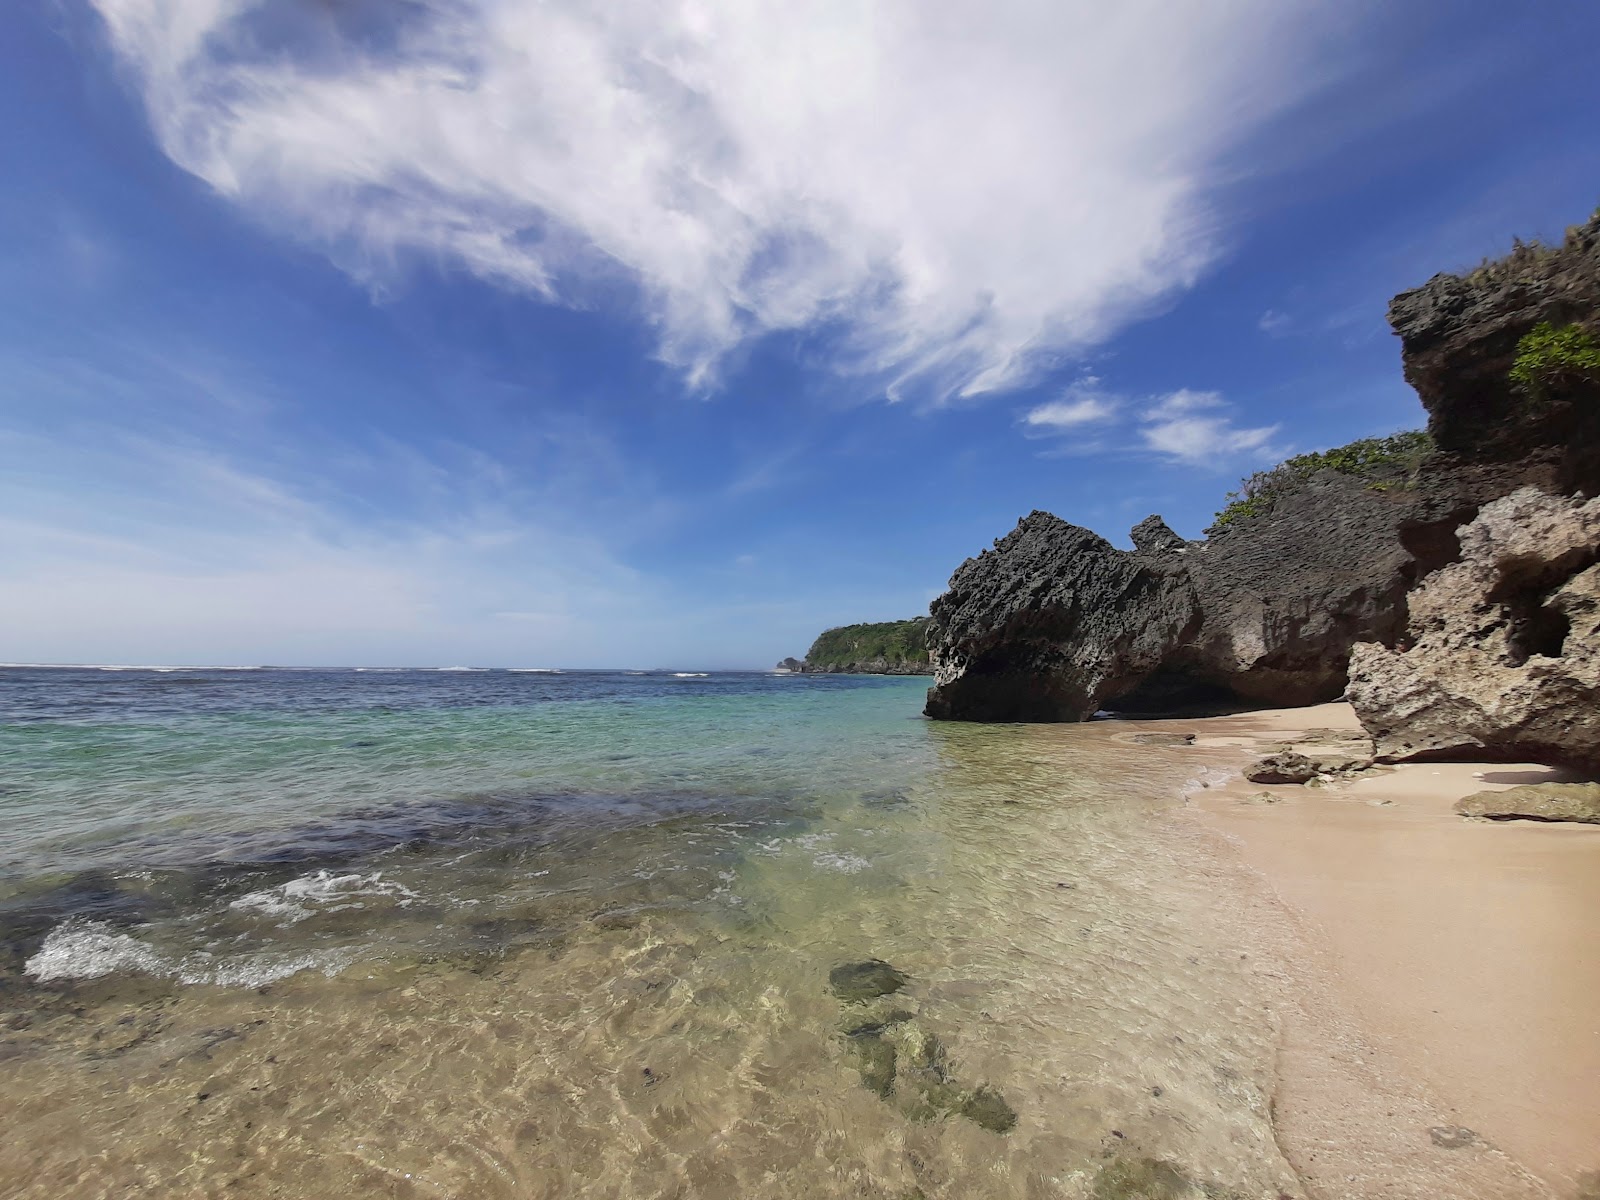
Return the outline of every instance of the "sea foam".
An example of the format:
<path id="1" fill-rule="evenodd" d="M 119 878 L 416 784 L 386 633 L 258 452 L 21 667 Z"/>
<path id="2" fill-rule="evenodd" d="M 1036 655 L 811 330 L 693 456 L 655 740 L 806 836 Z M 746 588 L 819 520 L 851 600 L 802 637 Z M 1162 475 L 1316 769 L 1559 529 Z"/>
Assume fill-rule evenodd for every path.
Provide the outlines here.
<path id="1" fill-rule="evenodd" d="M 374 899 L 390 900 L 398 907 L 406 907 L 416 898 L 416 893 L 395 881 L 382 879 L 382 873 L 336 875 L 324 869 L 312 874 L 295 878 L 275 887 L 249 893 L 232 901 L 228 907 L 238 911 L 255 911 L 267 916 L 281 918 L 284 924 L 296 923 L 321 912 L 330 912 L 367 907 L 367 902 Z"/>
<path id="2" fill-rule="evenodd" d="M 169 955 L 127 934 L 117 933 L 104 923 L 69 921 L 50 931 L 38 952 L 25 961 L 24 972 L 41 982 L 94 979 L 120 971 L 169 978 L 188 985 L 203 984 L 226 987 L 260 987 L 305 970 L 318 970 L 330 977 L 346 967 L 353 956 L 353 951 L 323 951 L 286 955 L 263 955 L 225 961 L 201 950 L 181 956 Z"/>

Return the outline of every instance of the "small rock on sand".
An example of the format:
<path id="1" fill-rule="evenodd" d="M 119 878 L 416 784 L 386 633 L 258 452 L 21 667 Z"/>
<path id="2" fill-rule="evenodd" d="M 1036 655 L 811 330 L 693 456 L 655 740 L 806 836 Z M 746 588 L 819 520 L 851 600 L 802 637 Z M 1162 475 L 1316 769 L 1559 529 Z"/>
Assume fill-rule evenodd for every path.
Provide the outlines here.
<path id="1" fill-rule="evenodd" d="M 1463 815 L 1501 820 L 1523 819 L 1558 822 L 1600 823 L 1600 783 L 1582 783 L 1572 784 L 1546 783 L 1473 793 L 1454 804 L 1455 810 Z"/>

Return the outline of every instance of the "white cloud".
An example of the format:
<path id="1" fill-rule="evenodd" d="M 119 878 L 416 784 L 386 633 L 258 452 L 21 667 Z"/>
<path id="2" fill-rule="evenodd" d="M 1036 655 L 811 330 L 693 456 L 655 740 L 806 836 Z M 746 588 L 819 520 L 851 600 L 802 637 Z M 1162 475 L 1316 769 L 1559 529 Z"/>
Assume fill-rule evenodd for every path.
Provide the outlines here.
<path id="1" fill-rule="evenodd" d="M 1023 419 L 1025 425 L 1031 428 L 1054 432 L 1107 421 L 1116 415 L 1120 407 L 1120 399 L 1100 390 L 1098 378 L 1088 376 L 1071 385 L 1060 399 L 1037 406 L 1028 412 Z"/>
<path id="2" fill-rule="evenodd" d="M 1237 427 L 1225 413 L 1226 403 L 1218 393 L 1183 389 L 1159 398 L 1144 412 L 1140 437 L 1145 448 L 1189 464 L 1198 465 L 1218 465 L 1242 455 L 1276 456 L 1270 440 L 1279 432 L 1280 425 L 1246 428 Z"/>
<path id="3" fill-rule="evenodd" d="M 1271 336 L 1279 336 L 1288 332 L 1293 324 L 1293 319 L 1287 314 L 1274 310 L 1268 309 L 1259 319 L 1257 324 L 1260 331 Z"/>
<path id="4" fill-rule="evenodd" d="M 1145 420 L 1159 420 L 1181 416 L 1199 411 L 1221 408 L 1225 403 L 1219 393 L 1212 391 L 1203 391 L 1191 389 L 1180 389 L 1160 397 L 1156 397 L 1143 415 Z"/>
<path id="5" fill-rule="evenodd" d="M 266 0 L 95 0 L 117 52 L 133 68 L 161 144 L 175 161 L 274 226 L 321 246 L 348 272 L 379 287 L 415 258 L 566 304 L 602 305 L 632 291 L 659 332 L 660 354 L 696 382 L 710 382 L 727 352 L 766 331 L 817 327 L 840 335 L 839 366 L 881 380 L 892 394 L 969 395 L 1018 385 L 1191 283 L 1219 250 L 1207 191 L 1243 140 L 1337 70 L 1332 15 L 1346 20 L 1345 6 L 1221 0 L 1175 8 L 1162 0 L 961 3 L 918 0 L 825 0 L 801 5 L 739 0 L 619 0 L 603 5 L 476 0 L 393 6 L 391 29 L 341 28 L 371 21 L 377 6 L 270 6 Z"/>

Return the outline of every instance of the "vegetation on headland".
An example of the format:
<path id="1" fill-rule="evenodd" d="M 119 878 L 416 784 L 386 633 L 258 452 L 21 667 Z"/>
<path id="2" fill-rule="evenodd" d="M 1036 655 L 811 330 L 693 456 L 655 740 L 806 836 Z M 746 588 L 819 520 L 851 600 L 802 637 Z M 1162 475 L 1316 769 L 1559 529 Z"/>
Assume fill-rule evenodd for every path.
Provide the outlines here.
<path id="1" fill-rule="evenodd" d="M 1304 489 L 1316 474 L 1328 470 L 1368 480 L 1371 488 L 1382 489 L 1408 484 L 1422 461 L 1433 449 L 1433 440 L 1425 430 L 1406 430 L 1386 437 L 1361 439 L 1331 450 L 1297 455 L 1268 470 L 1257 472 L 1242 480 L 1239 490 L 1229 493 L 1207 534 L 1216 533 L 1242 520 L 1269 514 L 1282 499 Z"/>
<path id="2" fill-rule="evenodd" d="M 880 660 L 890 665 L 927 663 L 927 616 L 908 620 L 850 625 L 826 630 L 813 643 L 806 655 L 806 665 L 811 668 L 834 667 Z"/>
<path id="3" fill-rule="evenodd" d="M 1535 402 L 1541 400 L 1550 394 L 1576 384 L 1600 382 L 1600 346 L 1589 332 L 1575 323 L 1558 327 L 1543 321 L 1519 340 L 1509 378 L 1516 390 Z"/>

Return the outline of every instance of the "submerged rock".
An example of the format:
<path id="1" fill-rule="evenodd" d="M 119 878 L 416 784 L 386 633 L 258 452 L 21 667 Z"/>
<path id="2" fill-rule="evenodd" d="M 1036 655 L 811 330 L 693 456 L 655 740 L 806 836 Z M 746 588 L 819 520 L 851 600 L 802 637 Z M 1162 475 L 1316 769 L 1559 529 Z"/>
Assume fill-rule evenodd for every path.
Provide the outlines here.
<path id="1" fill-rule="evenodd" d="M 965 1098 L 958 1109 L 960 1115 L 991 1132 L 1006 1133 L 1017 1124 L 1017 1114 L 998 1092 L 986 1087 L 979 1087 Z"/>
<path id="2" fill-rule="evenodd" d="M 1146 745 L 1171 746 L 1192 745 L 1196 740 L 1196 735 L 1192 733 L 1146 732 L 1131 734 L 1128 740 L 1136 744 Z"/>
<path id="3" fill-rule="evenodd" d="M 999 1092 L 987 1085 L 967 1088 L 952 1076 L 944 1043 L 905 1010 L 892 1010 L 878 1019 L 853 1025 L 843 1031 L 864 1086 L 886 1101 L 895 1105 L 908 1119 L 921 1122 L 953 1115 L 963 1117 L 990 1131 L 1003 1134 L 1016 1125 L 1017 1115 Z"/>
<path id="4" fill-rule="evenodd" d="M 1600 823 L 1600 783 L 1560 784 L 1552 783 L 1520 786 L 1504 790 L 1487 790 L 1470 795 L 1455 803 L 1455 811 L 1464 815 L 1502 820 L 1519 819 L 1559 822 Z"/>
<path id="5" fill-rule="evenodd" d="M 1600 499 L 1558 498 L 1528 487 L 1489 505 L 1460 530 L 1461 560 L 1434 573 L 1410 597 L 1409 649 L 1401 650 L 1368 643 L 1355 648 L 1348 698 L 1374 739 L 1379 757 L 1389 761 L 1465 754 L 1600 768 Z"/>
<path id="6" fill-rule="evenodd" d="M 857 1067 L 864 1085 L 886 1101 L 894 1091 L 898 1062 L 897 1049 L 893 1043 L 884 1039 L 878 1032 L 852 1037 L 851 1048 L 857 1059 Z"/>
<path id="7" fill-rule="evenodd" d="M 1174 1165 L 1164 1160 L 1149 1158 L 1127 1158 L 1114 1161 L 1105 1165 L 1096 1173 L 1090 1194 L 1093 1200 L 1185 1200 L 1208 1195 Z"/>
<path id="8" fill-rule="evenodd" d="M 847 1002 L 860 1002 L 897 992 L 909 982 L 909 977 L 886 962 L 875 958 L 859 962 L 843 964 L 835 967 L 829 973 L 830 989 L 836 997 Z"/>

